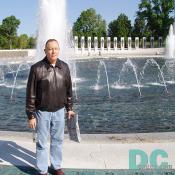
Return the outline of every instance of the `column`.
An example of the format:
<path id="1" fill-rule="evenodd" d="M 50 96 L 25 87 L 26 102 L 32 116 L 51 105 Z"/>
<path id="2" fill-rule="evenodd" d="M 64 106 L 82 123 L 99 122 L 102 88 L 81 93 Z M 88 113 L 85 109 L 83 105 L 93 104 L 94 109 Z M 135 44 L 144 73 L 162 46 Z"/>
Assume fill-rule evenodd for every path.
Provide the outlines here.
<path id="1" fill-rule="evenodd" d="M 91 37 L 88 37 L 88 41 L 87 39 L 88 44 L 87 42 L 88 48 L 88 54 L 92 53 L 91 52 Z"/>
<path id="2" fill-rule="evenodd" d="M 139 37 L 135 37 L 135 49 L 138 49 L 139 47 Z"/>
<path id="3" fill-rule="evenodd" d="M 101 51 L 104 51 L 104 37 L 101 37 L 101 44 L 100 42 Z"/>
<path id="4" fill-rule="evenodd" d="M 113 42 L 114 46 L 114 49 L 116 52 L 117 48 L 117 37 L 114 37 L 114 42 L 113 40 L 114 44 Z"/>
<path id="5" fill-rule="evenodd" d="M 94 37 L 94 48 L 96 54 L 98 51 L 98 38 L 96 37 Z"/>
<path id="6" fill-rule="evenodd" d="M 158 46 L 159 48 L 163 47 L 163 41 L 162 37 L 158 37 Z"/>
<path id="7" fill-rule="evenodd" d="M 154 37 L 150 37 L 150 48 L 154 48 Z"/>
<path id="8" fill-rule="evenodd" d="M 132 42 L 131 37 L 128 37 L 128 50 L 131 50 L 132 46 Z"/>
<path id="9" fill-rule="evenodd" d="M 146 48 L 146 37 L 143 37 L 142 40 L 142 48 Z"/>
<path id="10" fill-rule="evenodd" d="M 125 45 L 124 47 L 125 44 L 124 41 L 124 37 L 121 37 L 121 50 L 124 50 Z"/>

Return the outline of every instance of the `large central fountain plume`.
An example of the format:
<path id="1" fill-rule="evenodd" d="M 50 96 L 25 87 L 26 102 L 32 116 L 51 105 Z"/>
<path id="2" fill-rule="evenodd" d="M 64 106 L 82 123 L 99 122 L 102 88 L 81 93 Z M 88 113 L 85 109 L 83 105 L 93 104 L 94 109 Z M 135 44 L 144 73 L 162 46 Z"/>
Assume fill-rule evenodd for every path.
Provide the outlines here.
<path id="1" fill-rule="evenodd" d="M 175 36 L 174 32 L 173 25 L 171 25 L 169 31 L 169 35 L 167 36 L 166 43 L 166 55 L 165 53 L 166 58 L 175 58 Z"/>
<path id="2" fill-rule="evenodd" d="M 166 41 L 166 45 L 165 56 L 167 58 L 175 58 L 175 0 L 174 1 L 174 24 L 172 25 L 170 25 L 169 34 L 167 37 Z"/>
<path id="3" fill-rule="evenodd" d="M 36 53 L 37 60 L 38 60 L 42 59 L 44 55 L 43 51 L 45 43 L 48 39 L 53 38 L 57 39 L 59 41 L 61 49 L 61 51 L 65 50 L 68 46 L 67 37 L 67 27 L 66 8 L 66 0 L 39 0 L 39 5 L 38 24 L 37 43 L 37 55 Z M 61 54 L 62 56 L 62 51 Z"/>

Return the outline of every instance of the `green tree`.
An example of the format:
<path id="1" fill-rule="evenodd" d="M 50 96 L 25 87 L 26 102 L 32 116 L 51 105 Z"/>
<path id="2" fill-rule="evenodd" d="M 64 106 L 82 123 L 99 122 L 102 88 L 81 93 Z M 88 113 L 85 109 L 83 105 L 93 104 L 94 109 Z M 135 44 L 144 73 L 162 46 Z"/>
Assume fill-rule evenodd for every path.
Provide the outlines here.
<path id="1" fill-rule="evenodd" d="M 17 36 L 13 38 L 13 49 L 28 49 L 35 48 L 36 39 L 32 37 L 30 37 L 26 34 L 22 34 L 19 36 Z M 1 47 L 1 43 L 0 41 L 0 45 Z"/>
<path id="2" fill-rule="evenodd" d="M 19 36 L 18 39 L 18 48 L 23 49 L 29 48 L 28 47 L 28 36 L 25 34 L 23 34 Z"/>
<path id="3" fill-rule="evenodd" d="M 117 36 L 117 27 L 118 23 L 117 25 L 117 20 L 113 20 L 113 21 L 109 23 L 108 28 L 108 36 L 112 37 L 112 38 Z"/>
<path id="4" fill-rule="evenodd" d="M 132 32 L 132 36 L 135 37 L 139 37 L 140 38 L 145 37 L 149 37 L 150 35 L 150 33 L 147 27 L 147 25 L 146 25 L 144 20 L 138 17 L 135 19 L 134 26 Z"/>
<path id="5" fill-rule="evenodd" d="M 140 4 L 139 5 L 139 9 L 137 13 L 137 16 L 141 19 L 143 19 L 145 23 L 150 34 L 151 35 L 155 37 L 161 36 L 164 38 L 167 36 L 169 27 L 173 22 L 173 18 L 170 16 L 172 11 L 173 11 L 174 4 L 173 0 L 141 0 Z"/>
<path id="6" fill-rule="evenodd" d="M 108 28 L 108 35 L 111 37 L 127 37 L 131 35 L 132 25 L 131 27 L 131 22 L 126 15 L 122 13 L 122 14 L 119 15 L 117 19 L 112 21 L 112 22 L 109 23 Z"/>
<path id="7" fill-rule="evenodd" d="M 2 35 L 1 34 L 1 30 L 0 33 L 0 49 L 5 49 L 6 48 L 7 50 L 7 46 L 8 44 L 7 39 Z"/>
<path id="8" fill-rule="evenodd" d="M 28 40 L 28 48 L 32 49 L 36 47 L 36 38 L 33 37 L 29 37 Z"/>
<path id="9" fill-rule="evenodd" d="M 73 27 L 73 35 L 76 36 L 80 37 L 82 36 L 89 37 L 87 36 L 95 37 L 95 36 L 99 37 L 106 36 L 106 24 L 105 20 L 102 19 L 101 15 L 97 14 L 96 13 L 95 9 L 91 8 L 84 11 L 80 14 L 80 16 L 74 24 Z"/>
<path id="10" fill-rule="evenodd" d="M 17 28 L 18 28 L 20 24 L 20 20 L 16 19 L 16 17 L 15 16 L 12 16 L 8 17 L 4 19 L 3 19 L 2 23 L 0 27 L 1 36 L 3 36 L 3 38 L 7 40 L 8 45 L 6 47 L 10 49 L 12 49 L 12 46 L 13 40 L 17 35 Z"/>

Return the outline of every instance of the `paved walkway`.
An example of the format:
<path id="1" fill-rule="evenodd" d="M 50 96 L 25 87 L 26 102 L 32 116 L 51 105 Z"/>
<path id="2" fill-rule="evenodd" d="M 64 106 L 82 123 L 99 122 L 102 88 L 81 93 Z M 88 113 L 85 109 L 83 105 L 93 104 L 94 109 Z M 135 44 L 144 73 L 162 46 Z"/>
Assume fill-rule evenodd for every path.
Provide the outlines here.
<path id="1" fill-rule="evenodd" d="M 159 166 L 162 162 L 166 162 L 169 164 L 165 168 L 165 172 L 175 172 L 171 169 L 175 169 L 175 132 L 170 133 L 131 134 L 117 134 L 81 135 L 82 139 L 81 143 L 74 142 L 69 140 L 67 135 L 65 135 L 65 140 L 63 148 L 63 162 L 62 166 L 68 174 L 77 174 L 77 169 L 80 174 L 99 174 L 108 173 L 118 174 L 120 173 L 127 174 L 132 171 L 127 170 L 133 166 L 134 157 L 128 155 L 135 152 L 133 150 L 139 150 L 143 153 L 141 157 L 139 154 L 137 160 L 134 164 L 138 164 L 146 158 L 148 161 L 147 167 L 151 169 L 151 159 L 154 157 L 153 161 L 156 160 Z M 0 175 L 7 175 L 7 172 L 17 172 L 13 175 L 17 175 L 18 171 L 20 175 L 20 173 L 34 174 L 35 172 L 34 165 L 35 167 L 35 143 L 32 142 L 32 133 L 10 132 L 0 131 Z M 161 152 L 157 152 L 156 156 L 151 153 L 156 153 L 157 150 L 162 151 L 167 154 L 164 156 Z"/>

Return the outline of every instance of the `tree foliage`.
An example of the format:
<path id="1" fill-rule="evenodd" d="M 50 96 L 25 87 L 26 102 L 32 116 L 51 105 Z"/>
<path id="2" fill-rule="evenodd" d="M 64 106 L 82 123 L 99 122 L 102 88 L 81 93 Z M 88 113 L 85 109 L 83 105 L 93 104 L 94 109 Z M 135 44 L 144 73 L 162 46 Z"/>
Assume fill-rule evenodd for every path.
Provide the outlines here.
<path id="1" fill-rule="evenodd" d="M 0 33 L 3 39 L 7 41 L 3 43 L 5 44 L 6 42 L 7 46 L 6 47 L 10 49 L 12 49 L 12 45 L 13 41 L 17 35 L 17 28 L 18 28 L 20 24 L 20 20 L 16 19 L 16 17 L 15 16 L 12 16 L 8 17 L 4 19 L 3 19 L 2 23 L 0 27 Z"/>
<path id="2" fill-rule="evenodd" d="M 137 17 L 135 20 L 134 25 L 132 31 L 132 36 L 135 37 L 139 37 L 140 38 L 145 37 L 149 37 L 151 35 L 149 30 L 148 29 L 147 25 L 146 25 L 144 20 L 141 18 Z"/>
<path id="3" fill-rule="evenodd" d="M 18 39 L 18 47 L 21 49 L 26 49 L 28 46 L 28 36 L 25 34 L 23 34 L 19 36 Z"/>
<path id="4" fill-rule="evenodd" d="M 35 48 L 36 42 L 36 38 L 32 37 L 28 37 L 28 35 L 27 34 L 23 34 L 19 36 L 17 34 L 17 30 L 20 24 L 20 20 L 18 19 L 16 19 L 16 17 L 12 15 L 12 16 L 7 17 L 4 19 L 3 20 L 1 25 L 0 26 L 0 49 L 20 49 Z"/>
<path id="5" fill-rule="evenodd" d="M 139 5 L 139 9 L 137 13 L 137 17 L 140 19 L 144 20 L 144 22 L 147 28 L 147 32 L 151 35 L 155 37 L 161 36 L 164 38 L 167 36 L 169 27 L 173 22 L 173 18 L 170 16 L 172 11 L 173 11 L 174 4 L 173 0 L 141 0 L 140 4 Z"/>
<path id="6" fill-rule="evenodd" d="M 119 15 L 117 19 L 112 21 L 112 22 L 109 23 L 108 28 L 108 35 L 111 37 L 127 37 L 131 35 L 132 25 L 131 27 L 131 22 L 126 15 L 122 13 L 122 14 Z"/>
<path id="7" fill-rule="evenodd" d="M 29 37 L 28 40 L 28 48 L 31 49 L 36 47 L 36 38 L 33 37 Z"/>
<path id="8" fill-rule="evenodd" d="M 80 14 L 80 16 L 74 24 L 73 27 L 73 35 L 76 36 L 80 37 L 82 36 L 89 37 L 87 36 L 95 37 L 95 36 L 99 37 L 106 36 L 106 24 L 105 20 L 102 19 L 101 15 L 97 14 L 96 13 L 95 9 L 91 8 L 84 11 Z"/>

